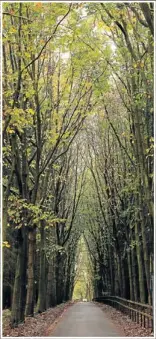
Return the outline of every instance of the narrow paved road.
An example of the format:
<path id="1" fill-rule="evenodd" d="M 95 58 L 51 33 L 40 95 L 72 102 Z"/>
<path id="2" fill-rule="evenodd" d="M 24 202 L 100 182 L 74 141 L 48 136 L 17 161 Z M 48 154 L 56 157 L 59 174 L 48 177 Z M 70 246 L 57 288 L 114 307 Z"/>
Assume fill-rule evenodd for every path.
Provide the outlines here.
<path id="1" fill-rule="evenodd" d="M 93 303 L 89 302 L 79 302 L 74 305 L 67 310 L 54 328 L 53 332 L 48 336 L 55 337 L 121 337 L 125 336 L 114 326 L 112 321 L 107 319 L 103 311 L 97 306 Z"/>

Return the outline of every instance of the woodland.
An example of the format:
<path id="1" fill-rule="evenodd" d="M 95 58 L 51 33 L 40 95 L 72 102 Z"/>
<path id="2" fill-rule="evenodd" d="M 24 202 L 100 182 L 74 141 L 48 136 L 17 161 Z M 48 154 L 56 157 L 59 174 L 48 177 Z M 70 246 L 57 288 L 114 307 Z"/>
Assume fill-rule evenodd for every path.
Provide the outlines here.
<path id="1" fill-rule="evenodd" d="M 33 316 L 35 312 L 40 312 L 70 300 L 99 297 L 107 293 L 140 302 L 152 304 L 153 296 L 153 143 L 153 67 L 154 3 L 143 2 L 129 3 L 80 3 L 4 2 L 3 7 L 3 174 L 3 308 L 11 309 L 11 323 L 13 328 L 24 321 L 25 316 Z"/>

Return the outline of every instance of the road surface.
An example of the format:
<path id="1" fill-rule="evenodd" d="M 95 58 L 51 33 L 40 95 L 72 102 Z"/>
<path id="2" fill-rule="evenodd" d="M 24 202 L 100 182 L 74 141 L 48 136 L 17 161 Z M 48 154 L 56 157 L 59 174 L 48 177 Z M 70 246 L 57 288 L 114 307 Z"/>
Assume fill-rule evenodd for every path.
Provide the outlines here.
<path id="1" fill-rule="evenodd" d="M 89 302 L 78 302 L 67 310 L 59 320 L 55 326 L 52 332 L 49 336 L 52 337 L 124 337 L 123 333 L 121 333 L 119 329 L 116 328 L 112 321 L 107 318 L 102 310 L 97 306 L 93 303 Z"/>

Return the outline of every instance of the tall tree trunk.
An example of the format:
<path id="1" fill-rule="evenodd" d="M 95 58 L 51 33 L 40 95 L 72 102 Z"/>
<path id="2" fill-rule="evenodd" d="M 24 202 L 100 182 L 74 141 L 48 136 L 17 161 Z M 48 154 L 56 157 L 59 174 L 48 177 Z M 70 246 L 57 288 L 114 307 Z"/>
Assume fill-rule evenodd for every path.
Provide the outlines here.
<path id="1" fill-rule="evenodd" d="M 147 286 L 148 296 L 148 302 L 150 305 L 152 301 L 151 300 L 150 282 L 150 257 L 148 251 L 147 244 L 145 224 L 145 218 L 143 210 L 143 200 L 141 206 L 142 206 L 140 214 L 141 214 L 141 229 L 142 233 L 143 247 L 144 258 L 145 272 Z"/>
<path id="2" fill-rule="evenodd" d="M 70 278 L 71 272 L 70 259 L 68 255 L 67 256 L 66 265 L 65 272 L 65 276 L 64 291 L 64 295 L 63 299 L 66 301 L 69 300 L 70 286 L 71 276 Z"/>
<path id="3" fill-rule="evenodd" d="M 41 221 L 40 230 L 41 237 L 40 248 L 40 266 L 39 283 L 39 289 L 37 307 L 37 311 L 39 312 L 43 312 L 46 308 L 46 282 L 45 265 L 45 259 L 44 242 L 44 232 L 45 222 L 43 221 Z"/>
<path id="4" fill-rule="evenodd" d="M 63 255 L 61 255 L 58 251 L 56 258 L 57 258 L 56 267 L 56 290 L 57 300 L 57 304 L 59 304 L 63 302 L 64 283 L 64 279 L 65 271 L 64 263 L 65 259 Z"/>
<path id="5" fill-rule="evenodd" d="M 109 261 L 109 265 L 110 277 L 111 291 L 111 295 L 114 295 L 114 291 L 115 293 L 114 288 L 114 284 L 113 269 L 113 262 L 112 264 L 113 259 L 111 253 L 110 244 L 108 244 L 108 248 L 109 256 L 108 255 Z"/>
<path id="6" fill-rule="evenodd" d="M 137 220 L 136 219 L 135 227 L 135 231 L 136 247 L 137 259 L 138 267 L 139 283 L 140 301 L 141 303 L 145 303 L 146 302 L 145 293 L 144 274 L 143 269 L 143 265 L 142 256 L 140 240 L 139 235 L 139 229 Z"/>
<path id="7" fill-rule="evenodd" d="M 126 298 L 126 288 L 125 273 L 124 264 L 124 260 L 120 259 L 121 271 L 122 281 L 121 279 L 122 291 L 122 297 L 125 298 Z"/>
<path id="8" fill-rule="evenodd" d="M 122 278 L 121 265 L 121 261 L 119 256 L 118 253 L 116 257 L 117 261 L 117 267 L 118 279 L 119 291 L 119 295 L 122 296 L 122 291 L 123 293 L 122 288 Z"/>
<path id="9" fill-rule="evenodd" d="M 130 293 L 130 300 L 134 300 L 134 293 L 133 286 L 132 271 L 132 265 L 131 260 L 130 249 L 128 249 L 127 254 L 127 259 L 128 267 L 129 277 Z"/>
<path id="10" fill-rule="evenodd" d="M 46 307 L 48 308 L 56 305 L 56 284 L 55 267 L 55 257 L 54 254 L 50 261 L 48 269 L 47 287 L 46 302 Z"/>
<path id="11" fill-rule="evenodd" d="M 31 228 L 33 229 L 29 230 L 28 239 L 29 242 L 28 247 L 28 269 L 27 273 L 28 277 L 27 290 L 26 306 L 26 310 L 25 312 L 26 316 L 31 315 L 33 315 L 34 311 L 34 274 L 35 258 L 36 240 L 36 230 L 35 228 Z"/>
<path id="12" fill-rule="evenodd" d="M 131 266 L 132 274 L 132 278 L 134 297 L 134 301 L 139 301 L 138 292 L 138 287 L 137 270 L 137 260 L 135 248 L 132 246 L 130 254 L 131 254 Z M 130 227 L 130 238 L 133 242 L 135 239 L 135 234 L 132 233 L 134 233 Z"/>
<path id="13" fill-rule="evenodd" d="M 16 270 L 14 286 L 13 291 L 12 307 L 11 320 L 12 327 L 16 327 L 19 323 L 24 321 L 25 306 L 26 296 L 26 275 L 27 255 L 27 236 L 25 226 L 23 226 L 23 227 L 20 231 L 21 235 L 21 239 L 19 245 L 17 259 Z"/>

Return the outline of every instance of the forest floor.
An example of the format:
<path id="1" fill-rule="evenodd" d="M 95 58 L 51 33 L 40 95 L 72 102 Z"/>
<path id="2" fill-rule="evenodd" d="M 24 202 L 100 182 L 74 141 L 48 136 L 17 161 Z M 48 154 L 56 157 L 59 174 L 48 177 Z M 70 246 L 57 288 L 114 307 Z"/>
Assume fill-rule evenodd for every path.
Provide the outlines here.
<path id="1" fill-rule="evenodd" d="M 151 330 L 140 326 L 140 325 L 132 321 L 128 316 L 123 314 L 123 313 L 108 305 L 103 304 L 101 303 L 95 302 L 95 304 L 99 306 L 103 311 L 108 318 L 112 320 L 113 320 L 114 325 L 118 327 L 118 329 L 122 329 L 125 335 L 125 337 L 152 337 L 154 336 L 153 331 L 151 334 Z"/>
<path id="2" fill-rule="evenodd" d="M 74 302 L 70 301 L 49 309 L 44 312 L 39 314 L 35 314 L 34 317 L 27 317 L 24 322 L 17 327 L 12 329 L 10 325 L 11 314 L 9 310 L 3 310 L 3 337 L 37 337 L 50 336 L 50 334 L 53 330 L 57 323 L 63 315 Z M 134 322 L 126 315 L 110 306 L 95 302 L 96 305 L 101 308 L 107 318 L 112 321 L 118 330 L 123 332 L 125 337 L 152 337 L 154 336 L 149 329 L 145 329 L 138 324 Z"/>
<path id="3" fill-rule="evenodd" d="M 51 308 L 42 313 L 38 314 L 35 314 L 34 317 L 26 317 L 25 322 L 21 324 L 17 327 L 13 329 L 12 329 L 10 325 L 11 313 L 9 310 L 4 310 L 3 313 L 3 336 L 8 337 L 39 337 L 48 336 L 49 330 L 49 328 L 51 332 L 53 326 L 57 323 L 57 319 L 72 305 L 73 305 L 73 302 L 69 302 L 63 303 L 53 308 Z"/>

